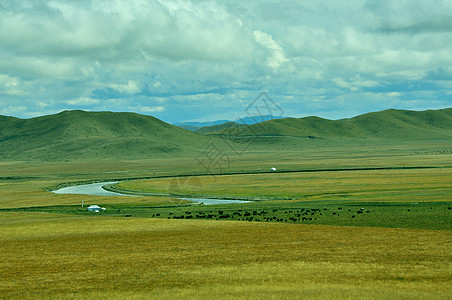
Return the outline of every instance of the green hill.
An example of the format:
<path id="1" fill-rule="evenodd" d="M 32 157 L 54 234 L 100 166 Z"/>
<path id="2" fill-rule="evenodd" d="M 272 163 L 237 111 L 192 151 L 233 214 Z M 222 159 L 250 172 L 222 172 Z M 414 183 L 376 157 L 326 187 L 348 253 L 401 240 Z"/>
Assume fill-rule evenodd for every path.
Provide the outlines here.
<path id="1" fill-rule="evenodd" d="M 208 133 L 220 131 L 225 129 L 236 128 L 246 126 L 246 125 L 233 122 L 228 122 L 218 125 L 207 126 L 199 128 L 199 129 L 195 132 L 204 134 Z"/>
<path id="2" fill-rule="evenodd" d="M 452 109 L 421 111 L 392 110 L 363 114 L 353 118 L 338 120 L 329 120 L 317 117 L 275 119 L 252 125 L 243 125 L 230 122 L 205 128 L 196 133 L 166 123 L 154 117 L 130 113 L 65 111 L 58 114 L 28 119 L 0 116 L 0 160 L 56 160 L 135 159 L 196 156 L 218 136 L 225 135 L 238 143 L 246 143 L 235 148 L 246 147 L 252 151 L 254 146 L 260 150 L 290 149 L 290 147 L 322 145 L 324 147 L 330 147 L 353 141 L 383 141 L 387 142 L 410 141 L 452 140 Z M 250 135 L 253 136 L 252 144 L 248 145 Z M 229 147 L 232 145 L 217 144 L 221 147 Z"/>
<path id="3" fill-rule="evenodd" d="M 290 118 L 271 120 L 241 128 L 240 132 L 244 135 L 252 134 L 257 136 L 266 137 L 284 136 L 335 139 L 362 139 L 409 140 L 423 139 L 424 140 L 448 138 L 452 138 L 452 108 L 447 109 L 422 111 L 395 110 L 393 109 L 383 111 L 370 113 L 347 119 L 335 120 L 329 120 L 317 117 L 294 118 Z M 208 134 L 215 135 L 223 135 L 228 134 L 230 127 L 215 131 L 209 131 Z"/>
<path id="4" fill-rule="evenodd" d="M 193 153 L 206 144 L 209 138 L 177 127 L 166 123 L 154 117 L 130 113 L 65 111 L 58 114 L 29 119 L 20 119 L 1 116 L 0 121 L 0 159 L 31 160 L 51 160 L 68 159 L 145 158 L 164 157 L 169 155 L 180 156 Z"/>

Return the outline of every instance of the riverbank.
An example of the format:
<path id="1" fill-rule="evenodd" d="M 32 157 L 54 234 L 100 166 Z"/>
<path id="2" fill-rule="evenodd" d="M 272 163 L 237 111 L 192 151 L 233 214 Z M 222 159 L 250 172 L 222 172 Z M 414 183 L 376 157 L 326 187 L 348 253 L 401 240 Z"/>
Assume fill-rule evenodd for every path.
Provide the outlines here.
<path id="1" fill-rule="evenodd" d="M 280 197 L 268 198 L 262 197 L 240 196 L 214 195 L 202 194 L 194 194 L 172 193 L 161 193 L 153 192 L 139 191 L 121 188 L 116 185 L 117 183 L 103 185 L 103 189 L 111 192 L 123 194 L 128 195 L 142 196 L 165 197 L 172 197 L 184 199 L 198 199 L 202 198 L 205 199 L 228 200 L 234 200 L 250 202 L 261 201 L 286 200 L 292 200 L 295 198 L 289 197 Z"/>

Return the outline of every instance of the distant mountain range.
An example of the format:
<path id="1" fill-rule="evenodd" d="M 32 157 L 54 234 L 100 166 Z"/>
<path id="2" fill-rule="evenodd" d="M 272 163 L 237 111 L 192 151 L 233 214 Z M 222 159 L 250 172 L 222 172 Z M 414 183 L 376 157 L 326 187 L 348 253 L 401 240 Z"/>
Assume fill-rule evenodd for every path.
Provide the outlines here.
<path id="1" fill-rule="evenodd" d="M 29 119 L 0 116 L 0 160 L 67 160 L 82 159 L 86 160 L 101 159 L 135 159 L 165 157 L 183 157 L 197 155 L 211 142 L 225 135 L 231 136 L 231 132 L 238 137 L 251 135 L 259 137 L 259 146 L 270 148 L 283 138 L 308 143 L 312 138 L 332 141 L 345 140 L 382 140 L 386 141 L 409 140 L 437 140 L 441 139 L 452 140 L 452 108 L 448 109 L 421 111 L 395 110 L 393 109 L 361 115 L 353 118 L 338 120 L 329 120 L 316 117 L 275 119 L 247 125 L 251 120 L 241 120 L 242 123 L 230 122 L 200 128 L 194 132 L 168 124 L 154 117 L 131 113 L 67 111 L 52 115 Z"/>
<path id="2" fill-rule="evenodd" d="M 270 115 L 265 115 L 263 116 L 251 116 L 240 118 L 234 121 L 230 120 L 222 120 L 206 122 L 185 122 L 175 123 L 176 126 L 192 131 L 196 131 L 204 127 L 214 126 L 218 125 L 222 125 L 226 123 L 234 123 L 244 125 L 250 125 L 274 119 L 280 119 L 283 117 L 279 117 Z"/>

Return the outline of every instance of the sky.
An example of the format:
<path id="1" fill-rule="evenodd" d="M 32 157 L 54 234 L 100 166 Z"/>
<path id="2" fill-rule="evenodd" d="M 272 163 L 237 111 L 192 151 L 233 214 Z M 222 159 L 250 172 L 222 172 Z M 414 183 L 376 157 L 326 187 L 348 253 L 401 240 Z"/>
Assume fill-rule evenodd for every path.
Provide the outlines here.
<path id="1" fill-rule="evenodd" d="M 0 0 L 0 115 L 29 118 L 71 110 L 134 112 L 154 116 L 167 122 L 229 120 L 245 117 L 260 103 L 270 103 L 276 110 L 260 105 L 262 114 L 272 113 L 285 117 L 319 116 L 330 119 L 338 119 L 390 108 L 420 110 L 452 107 L 452 0 L 355 0 L 339 1 L 231 0 L 227 1 L 199 0 L 176 1 L 138 0 Z M 262 95 L 266 96 L 267 102 L 261 102 Z"/>

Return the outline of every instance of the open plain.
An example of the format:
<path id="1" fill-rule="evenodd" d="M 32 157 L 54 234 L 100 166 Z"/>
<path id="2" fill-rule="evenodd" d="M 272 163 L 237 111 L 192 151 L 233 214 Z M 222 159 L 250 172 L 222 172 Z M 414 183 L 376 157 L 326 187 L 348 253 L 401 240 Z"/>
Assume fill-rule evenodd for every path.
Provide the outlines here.
<path id="1" fill-rule="evenodd" d="M 386 138 L 385 127 L 381 137 L 359 138 L 327 137 L 331 132 L 325 126 L 325 138 L 288 135 L 235 135 L 236 141 L 231 142 L 227 133 L 190 134 L 155 120 L 128 114 L 122 115 L 124 132 L 107 140 L 96 137 L 108 131 L 111 114 L 61 113 L 61 124 L 54 129 L 65 133 L 64 126 L 74 127 L 80 117 L 89 130 L 73 135 L 72 143 L 61 143 L 50 159 L 42 160 L 44 153 L 58 147 L 29 136 L 20 125 L 7 123 L 11 134 L 3 138 L 4 151 L 10 151 L 16 159 L 6 154 L 0 164 L 0 298 L 108 299 L 113 298 L 290 299 L 297 298 L 322 299 L 450 299 L 452 287 L 452 146 L 446 126 L 449 110 L 434 121 L 427 113 L 428 124 L 436 124 L 430 134 L 402 129 L 393 131 L 394 139 Z M 129 133 L 145 134 L 146 129 L 132 129 L 134 124 L 164 126 L 182 145 L 199 136 L 198 150 L 187 148 L 173 155 L 179 145 L 169 149 L 161 138 L 158 154 L 152 145 L 153 135 L 143 142 Z M 58 194 L 51 192 L 62 187 L 91 183 L 117 182 L 105 188 L 134 196 L 100 196 L 76 194 Z M 188 200 L 194 198 L 243 199 L 252 202 L 237 204 L 201 205 Z M 74 150 L 72 145 L 86 138 L 86 132 L 94 132 L 97 146 Z M 86 207 L 95 204 L 106 209 L 99 212 L 88 212 Z M 282 131 L 277 122 L 270 121 L 268 129 Z M 118 123 L 109 134 L 114 135 L 122 125 Z M 47 131 L 51 141 L 58 134 Z M 14 125 L 22 131 L 13 133 Z M 383 121 L 387 114 L 379 113 Z"/>
<path id="2" fill-rule="evenodd" d="M 2 162 L 0 187 L 1 273 L 0 294 L 2 298 L 171 298 L 176 297 L 199 298 L 277 298 L 448 299 L 451 293 L 452 275 L 452 202 L 450 197 L 452 188 L 452 154 L 418 153 L 412 146 L 399 147 L 353 148 L 341 152 L 337 149 L 290 151 L 277 155 L 286 159 L 276 159 L 273 152 L 247 153 L 232 160 L 227 174 L 206 175 L 193 158 L 90 162 Z M 58 186 L 113 180 L 122 180 L 117 187 L 159 193 L 161 196 L 109 197 L 82 195 L 61 195 L 50 192 Z M 246 204 L 202 206 L 175 199 L 169 187 L 174 178 L 179 178 L 181 183 L 188 178 L 198 178 L 203 189 L 194 191 L 181 184 L 178 191 L 189 196 L 248 197 L 260 200 Z M 83 198 L 85 205 L 97 204 L 107 208 L 106 212 L 90 213 L 80 206 Z M 278 172 L 266 171 L 277 164 Z"/>

